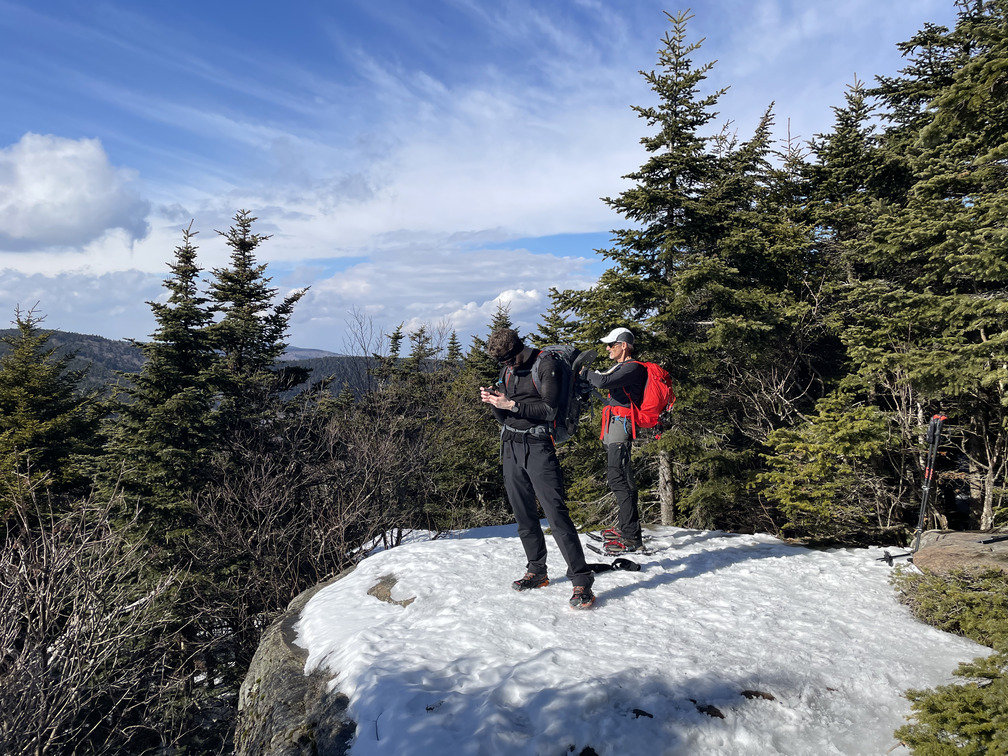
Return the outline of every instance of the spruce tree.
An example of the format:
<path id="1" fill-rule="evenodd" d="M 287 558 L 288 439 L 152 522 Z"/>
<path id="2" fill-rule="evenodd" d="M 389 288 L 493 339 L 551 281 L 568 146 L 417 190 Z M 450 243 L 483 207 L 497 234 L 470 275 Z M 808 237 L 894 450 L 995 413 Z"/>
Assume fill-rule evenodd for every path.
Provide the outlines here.
<path id="1" fill-rule="evenodd" d="M 536 333 L 529 335 L 532 342 L 540 346 L 555 344 L 573 344 L 579 346 L 585 346 L 578 343 L 579 329 L 570 311 L 563 302 L 563 296 L 555 287 L 549 289 L 551 303 L 550 307 L 544 315 Z"/>
<path id="2" fill-rule="evenodd" d="M 462 360 L 464 356 L 461 344 L 456 331 L 452 329 L 450 336 L 445 356 L 446 361 L 454 365 L 458 365 Z"/>
<path id="3" fill-rule="evenodd" d="M 673 29 L 664 37 L 657 70 L 643 74 L 657 97 L 657 105 L 634 107 L 651 132 L 641 140 L 649 156 L 643 166 L 626 176 L 635 186 L 605 201 L 632 225 L 613 232 L 613 247 L 599 251 L 613 263 L 591 290 L 554 295 L 554 309 L 579 315 L 578 339 L 591 344 L 614 326 L 629 326 L 637 335 L 635 355 L 668 366 L 679 398 L 673 421 L 659 441 L 646 447 L 657 456 L 665 493 L 671 499 L 673 460 L 680 489 L 679 521 L 699 526 L 729 526 L 746 522 L 747 483 L 758 463 L 756 455 L 768 432 L 800 412 L 810 401 L 804 395 L 815 376 L 816 325 L 809 313 L 815 273 L 807 221 L 793 218 L 803 199 L 797 170 L 774 171 L 769 163 L 771 114 L 768 109 L 751 140 L 740 142 L 730 130 L 712 128 L 721 91 L 705 95 L 700 90 L 712 63 L 695 68 L 691 59 L 700 44 L 686 42 L 687 15 L 669 16 Z"/>
<path id="4" fill-rule="evenodd" d="M 906 412 L 914 422 L 913 437 L 934 411 L 950 415 L 949 430 L 968 469 L 972 526 L 987 529 L 993 527 L 1008 461 L 1008 413 L 1004 387 L 1008 374 L 1008 271 L 1004 230 L 1008 200 L 1008 171 L 1005 167 L 1008 138 L 1008 80 L 1003 73 L 1008 58 L 1008 1 L 961 2 L 958 23 L 950 33 L 931 26 L 906 49 L 917 57 L 901 79 L 886 80 L 877 93 L 890 107 L 895 121 L 886 148 L 901 151 L 912 178 L 903 198 L 883 208 L 865 257 L 868 268 L 854 315 L 858 326 L 851 344 L 864 380 L 887 387 L 891 396 L 909 397 Z M 905 104 L 919 101 L 921 91 L 933 96 L 925 114 L 912 112 Z M 917 437 L 904 438 L 907 448 L 917 447 Z"/>
<path id="5" fill-rule="evenodd" d="M 486 340 L 476 335 L 458 370 L 453 371 L 450 383 L 446 386 L 432 440 L 437 452 L 433 460 L 432 480 L 433 488 L 432 505 L 428 508 L 433 522 L 441 529 L 497 524 L 506 521 L 510 511 L 505 500 L 499 460 L 499 428 L 489 408 L 480 401 L 479 388 L 496 384 L 500 366 L 486 354 Z M 507 306 L 499 305 L 488 328 L 488 334 L 498 327 L 513 327 Z"/>
<path id="6" fill-rule="evenodd" d="M 139 374 L 129 375 L 117 409 L 117 418 L 111 430 L 105 473 L 106 484 L 120 487 L 131 501 L 139 501 L 147 512 L 145 523 L 165 538 L 188 531 L 194 524 L 190 501 L 209 479 L 208 462 L 217 445 L 212 414 L 216 399 L 212 378 L 217 360 L 207 330 L 212 317 L 203 294 L 192 225 L 183 231 L 182 243 L 175 249 L 169 275 L 162 283 L 168 294 L 166 302 L 148 301 L 157 326 L 149 341 L 139 344 L 145 359 Z"/>
<path id="7" fill-rule="evenodd" d="M 252 227 L 257 219 L 247 211 L 241 210 L 235 215 L 232 226 L 226 231 L 218 231 L 231 249 L 230 266 L 214 269 L 208 292 L 211 311 L 217 318 L 208 329 L 211 343 L 219 355 L 218 368 L 215 380 L 220 402 L 217 412 L 221 433 L 227 436 L 237 433 L 265 431 L 278 412 L 281 394 L 307 380 L 308 373 L 304 368 L 278 366 L 278 362 L 287 347 L 287 333 L 293 309 L 307 290 L 296 291 L 274 302 L 278 290 L 270 285 L 272 279 L 265 275 L 266 265 L 257 262 L 256 249 L 270 236 L 254 233 Z"/>
<path id="8" fill-rule="evenodd" d="M 40 329 L 43 318 L 31 310 L 25 313 L 16 308 L 14 323 L 18 332 L 0 338 L 10 348 L 0 359 L 0 486 L 17 486 L 17 475 L 27 476 L 56 493 L 80 493 L 87 484 L 88 458 L 96 452 L 98 443 L 97 428 L 101 407 L 95 396 L 82 396 L 77 389 L 87 369 L 71 369 L 74 353 L 58 354 L 55 348 L 46 346 L 51 334 Z M 0 510 L 0 522 L 4 521 L 6 513 Z"/>

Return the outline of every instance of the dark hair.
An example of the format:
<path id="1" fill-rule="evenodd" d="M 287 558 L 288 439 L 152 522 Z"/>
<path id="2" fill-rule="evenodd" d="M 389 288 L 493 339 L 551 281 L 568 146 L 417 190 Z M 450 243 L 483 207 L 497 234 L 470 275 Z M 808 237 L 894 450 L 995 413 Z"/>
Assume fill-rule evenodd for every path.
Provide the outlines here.
<path id="1" fill-rule="evenodd" d="M 499 328 L 491 333 L 487 343 L 487 352 L 490 357 L 500 362 L 512 359 L 524 349 L 524 345 L 516 330 L 509 328 Z"/>

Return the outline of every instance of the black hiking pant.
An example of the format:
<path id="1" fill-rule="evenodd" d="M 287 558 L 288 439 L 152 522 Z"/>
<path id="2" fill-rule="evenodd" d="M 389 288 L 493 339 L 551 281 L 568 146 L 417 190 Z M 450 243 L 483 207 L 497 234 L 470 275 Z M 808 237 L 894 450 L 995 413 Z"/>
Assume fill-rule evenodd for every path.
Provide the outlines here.
<path id="1" fill-rule="evenodd" d="M 505 430 L 502 439 L 501 454 L 505 487 L 518 527 L 518 533 L 527 558 L 527 571 L 536 574 L 546 574 L 547 547 L 536 504 L 537 500 L 546 516 L 556 543 L 567 565 L 567 576 L 575 586 L 590 586 L 594 578 L 593 572 L 588 568 L 578 533 L 570 517 L 565 501 L 563 477 L 552 439 L 547 435 L 518 434 Z"/>
<path id="2" fill-rule="evenodd" d="M 638 506 L 638 491 L 631 461 L 632 441 L 631 431 L 627 426 L 628 418 L 620 416 L 612 415 L 603 437 L 607 455 L 607 480 L 610 490 L 614 493 L 618 507 L 618 529 L 624 540 L 634 545 L 640 544 L 642 537 Z"/>

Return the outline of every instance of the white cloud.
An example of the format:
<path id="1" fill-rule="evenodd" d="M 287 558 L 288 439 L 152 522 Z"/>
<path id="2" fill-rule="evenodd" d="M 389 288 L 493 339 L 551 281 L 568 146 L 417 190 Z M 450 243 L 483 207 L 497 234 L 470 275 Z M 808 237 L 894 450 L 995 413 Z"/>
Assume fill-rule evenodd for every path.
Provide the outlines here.
<path id="1" fill-rule="evenodd" d="M 133 172 L 112 166 L 100 142 L 95 139 L 70 140 L 58 137 L 27 133 L 17 143 L 0 151 L 0 250 L 15 251 L 54 247 L 81 247 L 101 237 L 113 229 L 123 229 L 131 240 L 142 239 L 147 233 L 148 202 L 139 196 Z"/>
<path id="2" fill-rule="evenodd" d="M 339 351 L 344 326 L 350 312 L 358 311 L 386 331 L 402 323 L 408 332 L 422 324 L 432 326 L 448 322 L 466 342 L 471 335 L 484 332 L 500 303 L 509 307 L 512 319 L 523 333 L 533 330 L 549 305 L 548 290 L 588 286 L 594 279 L 588 268 L 596 261 L 589 257 L 559 257 L 520 250 L 462 249 L 446 240 L 440 247 L 428 241 L 423 246 L 376 254 L 373 259 L 352 266 L 323 280 L 317 280 L 299 305 L 291 324 L 296 343 Z"/>
<path id="3" fill-rule="evenodd" d="M 473 0 L 448 0 L 441 15 L 403 1 L 392 14 L 362 0 L 357 11 L 372 17 L 371 36 L 360 36 L 336 14 L 321 13 L 320 36 L 331 39 L 324 59 L 267 46 L 251 57 L 243 46 L 202 45 L 198 30 L 168 35 L 146 14 L 115 17 L 146 32 L 116 36 L 138 68 L 135 76 L 110 76 L 94 55 L 78 54 L 44 86 L 73 84 L 85 107 L 110 119 L 90 121 L 112 151 L 142 172 L 150 211 L 131 172 L 112 165 L 100 141 L 28 134 L 0 153 L 0 267 L 19 271 L 41 288 L 40 272 L 53 277 L 49 301 L 86 273 L 163 277 L 183 229 L 193 218 L 202 268 L 226 265 L 228 250 L 213 229 L 226 229 L 238 208 L 258 215 L 257 231 L 274 236 L 259 249 L 271 275 L 283 269 L 285 287 L 313 287 L 294 312 L 293 343 L 339 350 L 348 313 L 357 309 L 389 326 L 450 320 L 460 332 L 482 332 L 502 298 L 510 301 L 514 319 L 527 333 L 548 305 L 547 289 L 590 285 L 598 260 L 587 247 L 575 258 L 473 249 L 509 239 L 602 232 L 628 225 L 598 199 L 628 187 L 621 176 L 638 168 L 646 157 L 638 140 L 652 130 L 630 108 L 656 99 L 637 69 L 651 70 L 668 24 L 656 0 L 617 5 L 591 0 L 546 5 L 526 2 L 493 6 Z M 708 39 L 692 57 L 695 65 L 720 58 L 703 90 L 732 86 L 717 108 L 748 139 L 761 112 L 775 99 L 778 135 L 789 117 L 802 140 L 827 129 L 856 68 L 863 79 L 896 70 L 878 55 L 907 37 L 952 0 L 854 0 L 847 4 L 801 3 L 796 0 L 723 0 L 699 5 L 686 40 Z M 110 335 L 126 330 L 123 319 L 106 310 Z M 138 297 L 130 318 L 142 317 L 146 307 Z M 178 57 L 159 54 L 182 44 Z M 0 288 L 0 307 L 13 300 Z M 169 60 L 165 72 L 151 63 Z"/>

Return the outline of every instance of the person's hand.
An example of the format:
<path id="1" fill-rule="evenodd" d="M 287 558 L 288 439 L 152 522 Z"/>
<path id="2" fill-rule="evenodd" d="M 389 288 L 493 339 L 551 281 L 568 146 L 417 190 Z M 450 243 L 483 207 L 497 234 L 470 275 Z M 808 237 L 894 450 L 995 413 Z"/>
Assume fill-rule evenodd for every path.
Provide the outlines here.
<path id="1" fill-rule="evenodd" d="M 497 390 L 492 388 L 480 387 L 481 402 L 490 404 L 498 409 L 509 411 L 515 406 L 515 402 L 509 399 Z"/>

